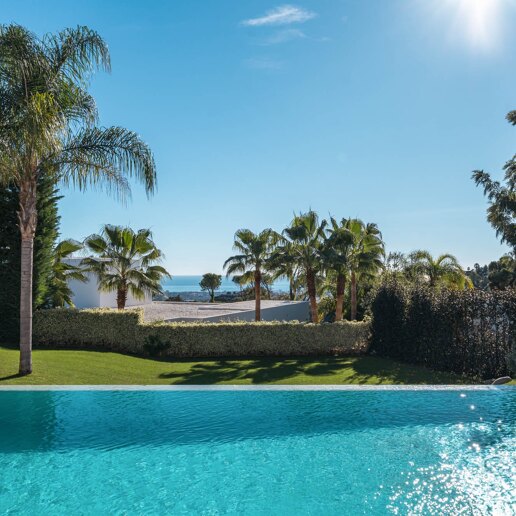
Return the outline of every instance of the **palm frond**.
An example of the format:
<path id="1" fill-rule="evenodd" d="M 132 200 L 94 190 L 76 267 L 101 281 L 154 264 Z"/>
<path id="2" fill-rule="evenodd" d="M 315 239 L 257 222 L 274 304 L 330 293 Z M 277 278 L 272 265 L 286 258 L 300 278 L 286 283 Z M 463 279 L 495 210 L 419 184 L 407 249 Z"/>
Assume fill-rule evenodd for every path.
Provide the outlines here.
<path id="1" fill-rule="evenodd" d="M 144 183 L 148 196 L 154 192 L 156 185 L 156 168 L 152 154 L 148 146 L 133 132 L 120 127 L 114 127 L 103 129 L 94 127 L 84 129 L 67 142 L 59 153 L 50 157 L 50 161 L 61 170 L 61 180 L 66 184 L 71 184 L 82 190 L 88 187 L 106 187 L 123 199 L 130 194 L 128 178 L 136 178 Z"/>
<path id="2" fill-rule="evenodd" d="M 61 74 L 75 82 L 84 82 L 93 71 L 100 69 L 110 72 L 111 67 L 109 51 L 107 45 L 97 32 L 85 26 L 79 26 L 75 28 L 68 28 L 56 34 L 47 34 L 43 39 L 43 43 L 49 56 L 55 75 Z"/>

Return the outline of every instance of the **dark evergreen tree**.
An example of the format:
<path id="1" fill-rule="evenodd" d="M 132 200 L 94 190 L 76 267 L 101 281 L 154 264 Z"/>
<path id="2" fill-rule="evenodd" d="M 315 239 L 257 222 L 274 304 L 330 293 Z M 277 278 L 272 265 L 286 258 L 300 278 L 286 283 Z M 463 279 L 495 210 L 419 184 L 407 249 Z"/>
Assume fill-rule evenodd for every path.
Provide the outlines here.
<path id="1" fill-rule="evenodd" d="M 20 235 L 17 216 L 19 197 L 19 190 L 15 187 L 0 187 L 0 309 L 2 313 L 2 322 L 0 326 L 0 342 L 16 342 L 19 337 L 20 270 L 21 266 L 20 245 Z M 38 219 L 34 245 L 34 268 L 33 301 L 34 308 L 39 308 L 47 303 L 52 280 L 53 250 L 59 234 L 58 200 L 60 199 L 54 180 L 47 176 L 42 175 L 39 180 L 37 201 Z"/>
<path id="2" fill-rule="evenodd" d="M 18 192 L 13 188 L 0 188 L 0 308 L 2 315 L 0 327 L 0 342 L 14 342 L 18 331 L 20 276 L 20 239 L 17 220 Z"/>
<path id="3" fill-rule="evenodd" d="M 501 257 L 498 261 L 494 261 L 489 264 L 488 269 L 489 273 L 488 274 L 489 286 L 491 290 L 503 290 L 507 288 L 516 287 L 516 259 L 509 254 L 508 254 Z"/>

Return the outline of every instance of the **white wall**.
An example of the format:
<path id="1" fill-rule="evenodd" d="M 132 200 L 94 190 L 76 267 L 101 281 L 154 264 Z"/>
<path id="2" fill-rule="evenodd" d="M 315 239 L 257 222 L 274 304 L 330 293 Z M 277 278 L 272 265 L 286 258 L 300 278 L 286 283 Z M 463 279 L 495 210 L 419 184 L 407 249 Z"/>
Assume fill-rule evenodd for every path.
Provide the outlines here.
<path id="1" fill-rule="evenodd" d="M 89 272 L 87 274 L 88 278 L 88 282 L 84 283 L 76 280 L 70 280 L 68 284 L 73 293 L 72 300 L 77 308 L 117 308 L 116 296 L 116 292 L 101 292 L 98 288 L 98 280 L 96 274 Z M 147 294 L 144 300 L 137 300 L 129 293 L 127 298 L 126 307 L 138 305 L 148 304 L 152 302 L 152 295 Z M 81 262 L 81 258 L 68 258 L 66 262 L 75 266 L 79 266 Z"/>
<path id="2" fill-rule="evenodd" d="M 97 276 L 92 273 L 87 273 L 88 281 L 89 282 L 83 283 L 77 280 L 69 280 L 68 284 L 73 293 L 71 297 L 74 304 L 77 308 L 94 308 L 101 307 L 100 300 L 100 293 L 97 286 Z"/>

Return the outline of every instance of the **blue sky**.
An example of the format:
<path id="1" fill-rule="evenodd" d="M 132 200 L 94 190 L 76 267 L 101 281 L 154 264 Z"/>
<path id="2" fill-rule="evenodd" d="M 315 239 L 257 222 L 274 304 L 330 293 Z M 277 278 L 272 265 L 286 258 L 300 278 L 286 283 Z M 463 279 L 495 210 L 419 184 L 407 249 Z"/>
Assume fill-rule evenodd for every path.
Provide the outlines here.
<path id="1" fill-rule="evenodd" d="M 221 271 L 223 261 L 230 255 L 234 231 L 241 227 L 282 229 L 296 212 L 312 207 L 322 215 L 356 216 L 379 225 L 389 250 L 409 251 L 421 247 L 434 253 L 451 252 L 466 266 L 495 259 L 505 252 L 485 219 L 486 200 L 470 179 L 472 169 L 482 168 L 501 178 L 501 166 L 515 152 L 516 130 L 503 121 L 506 113 L 516 107 L 516 63 L 515 42 L 516 1 L 512 0 L 325 0 L 286 3 L 260 0 L 90 1 L 49 0 L 16 2 L 0 0 L 1 23 L 17 22 L 40 34 L 79 24 L 94 28 L 109 42 L 113 73 L 93 76 L 91 90 L 97 100 L 103 125 L 122 125 L 140 133 L 154 151 L 159 173 L 159 192 L 149 201 L 136 185 L 132 202 L 125 207 L 98 193 L 65 192 L 61 207 L 63 237 L 84 238 L 105 223 L 128 224 L 135 228 L 151 227 L 172 274 L 196 274 Z"/>

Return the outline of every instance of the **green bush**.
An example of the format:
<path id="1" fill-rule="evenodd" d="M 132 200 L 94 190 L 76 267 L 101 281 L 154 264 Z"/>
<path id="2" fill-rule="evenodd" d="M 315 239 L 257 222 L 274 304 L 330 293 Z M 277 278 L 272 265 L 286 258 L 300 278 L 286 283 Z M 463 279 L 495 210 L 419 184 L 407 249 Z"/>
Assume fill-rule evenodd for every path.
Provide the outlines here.
<path id="1" fill-rule="evenodd" d="M 138 310 L 129 310 L 125 311 L 98 309 L 85 310 L 58 308 L 38 311 L 34 312 L 33 329 L 33 340 L 35 345 L 51 345 L 57 347 L 72 348 L 86 346 L 102 349 L 131 352 L 140 339 L 137 331 L 138 327 L 143 321 L 143 312 Z"/>
<path id="2" fill-rule="evenodd" d="M 34 319 L 34 341 L 36 346 L 42 346 L 103 349 L 138 354 L 157 354 L 161 356 L 180 357 L 280 356 L 346 354 L 357 354 L 367 351 L 370 324 L 362 322 L 344 322 L 333 324 L 308 324 L 296 322 L 231 322 L 209 323 L 144 323 L 142 310 L 87 310 L 55 309 L 36 311 Z"/>
<path id="3" fill-rule="evenodd" d="M 160 337 L 156 335 L 152 334 L 145 337 L 143 347 L 144 351 L 150 356 L 161 356 L 170 346 L 168 342 L 162 341 Z"/>
<path id="4" fill-rule="evenodd" d="M 484 292 L 477 290 L 460 291 L 446 289 L 438 290 L 421 287 L 408 287 L 394 283 L 382 285 L 378 290 L 372 305 L 373 314 L 371 351 L 379 355 L 426 366 L 433 369 L 465 374 L 485 379 L 509 374 L 509 354 L 514 352 L 514 340 L 516 336 L 516 290 Z"/>

